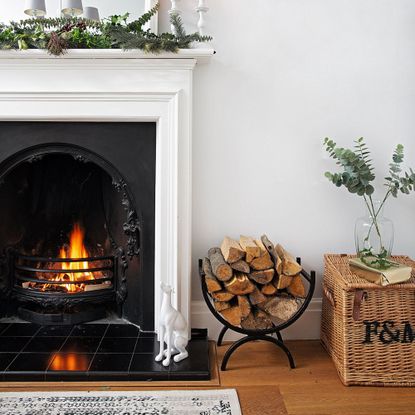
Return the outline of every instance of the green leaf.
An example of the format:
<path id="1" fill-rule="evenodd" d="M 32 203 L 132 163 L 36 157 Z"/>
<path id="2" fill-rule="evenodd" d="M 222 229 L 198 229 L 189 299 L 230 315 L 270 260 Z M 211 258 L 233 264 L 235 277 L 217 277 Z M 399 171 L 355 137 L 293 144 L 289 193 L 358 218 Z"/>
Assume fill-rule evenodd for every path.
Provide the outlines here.
<path id="1" fill-rule="evenodd" d="M 373 194 L 375 189 L 374 188 L 372 185 L 368 185 L 367 187 L 366 185 L 365 192 L 366 194 L 370 196 L 371 195 Z"/>

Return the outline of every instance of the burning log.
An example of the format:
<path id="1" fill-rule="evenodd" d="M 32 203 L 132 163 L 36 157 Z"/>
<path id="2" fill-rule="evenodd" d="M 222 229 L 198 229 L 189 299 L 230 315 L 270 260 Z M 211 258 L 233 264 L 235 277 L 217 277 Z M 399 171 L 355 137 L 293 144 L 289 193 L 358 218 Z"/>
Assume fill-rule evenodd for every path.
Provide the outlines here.
<path id="1" fill-rule="evenodd" d="M 91 284 L 85 285 L 84 291 L 87 292 L 95 291 L 105 289 L 109 289 L 113 286 L 112 285 L 109 281 L 107 281 L 100 284 Z"/>

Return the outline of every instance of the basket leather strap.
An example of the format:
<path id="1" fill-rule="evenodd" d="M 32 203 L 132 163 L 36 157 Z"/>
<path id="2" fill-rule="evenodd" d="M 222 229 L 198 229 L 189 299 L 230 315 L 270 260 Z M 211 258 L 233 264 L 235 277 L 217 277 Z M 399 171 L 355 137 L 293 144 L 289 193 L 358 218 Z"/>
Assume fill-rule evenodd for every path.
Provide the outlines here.
<path id="1" fill-rule="evenodd" d="M 353 310 L 353 319 L 356 321 L 360 320 L 360 311 L 362 302 L 366 299 L 367 295 L 366 291 L 360 290 L 356 290 L 354 297 Z"/>

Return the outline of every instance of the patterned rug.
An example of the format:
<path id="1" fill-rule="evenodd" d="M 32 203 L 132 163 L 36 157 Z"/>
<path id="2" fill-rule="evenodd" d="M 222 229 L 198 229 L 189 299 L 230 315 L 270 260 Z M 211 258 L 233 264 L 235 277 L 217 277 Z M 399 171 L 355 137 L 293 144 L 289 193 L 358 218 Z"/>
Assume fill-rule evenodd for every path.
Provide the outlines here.
<path id="1" fill-rule="evenodd" d="M 198 390 L 186 391 L 182 390 L 168 391 L 105 392 L 26 392 L 0 393 L 0 415 L 7 415 L 148 415 L 242 415 L 236 390 L 232 389 L 223 390 Z"/>

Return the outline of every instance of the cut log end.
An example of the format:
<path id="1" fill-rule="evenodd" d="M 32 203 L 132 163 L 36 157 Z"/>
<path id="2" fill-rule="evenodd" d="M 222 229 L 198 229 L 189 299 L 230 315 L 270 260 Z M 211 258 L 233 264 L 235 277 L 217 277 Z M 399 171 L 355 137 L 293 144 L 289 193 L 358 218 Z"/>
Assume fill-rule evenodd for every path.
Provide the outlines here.
<path id="1" fill-rule="evenodd" d="M 247 330 L 266 330 L 272 328 L 273 324 L 270 318 L 264 311 L 260 310 L 255 310 L 254 312 L 249 314 L 246 318 L 241 321 L 241 327 Z"/>
<path id="2" fill-rule="evenodd" d="M 214 300 L 221 302 L 227 302 L 234 298 L 234 294 L 231 293 L 227 291 L 216 291 L 218 292 L 213 292 L 211 295 Z"/>
<path id="3" fill-rule="evenodd" d="M 259 257 L 261 255 L 261 251 L 257 244 L 256 244 L 254 239 L 252 237 L 241 235 L 239 241 L 239 243 L 241 247 L 246 253 L 246 262 L 249 263 L 255 258 Z"/>
<path id="4" fill-rule="evenodd" d="M 245 296 L 238 296 L 238 306 L 241 312 L 241 318 L 243 319 L 247 318 L 251 311 L 251 305 L 248 298 Z"/>
<path id="5" fill-rule="evenodd" d="M 214 306 L 216 310 L 216 311 L 220 312 L 231 307 L 230 303 L 225 301 L 224 302 L 216 301 L 214 302 Z"/>
<path id="6" fill-rule="evenodd" d="M 292 276 L 293 276 L 300 273 L 302 269 L 301 265 L 297 263 L 296 258 L 295 258 L 279 244 L 277 244 L 275 248 L 278 255 L 281 259 L 282 263 L 282 271 L 285 275 Z"/>
<path id="7" fill-rule="evenodd" d="M 229 264 L 227 264 L 221 252 L 220 248 L 215 247 L 210 249 L 208 253 L 209 260 L 211 265 L 213 274 L 221 281 L 227 281 L 233 277 L 233 271 Z"/>
<path id="8" fill-rule="evenodd" d="M 252 305 L 255 305 L 263 302 L 267 299 L 266 298 L 259 290 L 255 285 L 255 288 L 253 292 L 249 294 L 249 299 Z"/>
<path id="9" fill-rule="evenodd" d="M 273 268 L 272 268 L 264 270 L 252 272 L 249 276 L 249 278 L 257 283 L 262 285 L 267 284 L 271 282 L 274 276 L 275 272 Z"/>
<path id="10" fill-rule="evenodd" d="M 236 326 L 240 326 L 241 322 L 241 312 L 239 307 L 238 306 L 234 306 L 226 309 L 221 312 L 221 314 L 225 320 L 229 322 L 232 325 Z"/>
<path id="11" fill-rule="evenodd" d="M 225 261 L 231 264 L 240 260 L 245 257 L 245 252 L 241 247 L 237 241 L 227 236 L 226 236 L 223 241 L 221 245 L 221 251 Z"/>
<path id="12" fill-rule="evenodd" d="M 291 298 L 287 297 L 275 297 L 267 302 L 264 308 L 265 311 L 280 322 L 285 322 L 294 315 L 297 311 L 299 306 L 296 300 Z"/>
<path id="13" fill-rule="evenodd" d="M 249 265 L 246 261 L 242 260 L 239 260 L 235 262 L 231 264 L 230 263 L 231 268 L 235 270 L 243 273 L 248 274 L 250 273 L 250 269 Z"/>
<path id="14" fill-rule="evenodd" d="M 250 281 L 246 275 L 241 273 L 237 273 L 232 279 L 224 283 L 226 290 L 231 293 L 237 295 L 243 295 L 248 294 L 253 292 L 256 286 Z"/>
<path id="15" fill-rule="evenodd" d="M 202 264 L 203 271 L 205 275 L 205 281 L 208 293 L 216 292 L 222 290 L 223 288 L 221 284 L 213 274 L 212 271 L 210 263 L 208 258 L 204 258 Z"/>
<path id="16" fill-rule="evenodd" d="M 287 287 L 287 291 L 292 295 L 295 297 L 305 298 L 306 296 L 306 289 L 302 278 L 300 274 L 296 276 L 292 277 L 292 281 L 290 285 Z"/>

